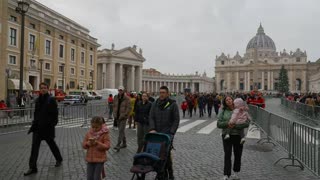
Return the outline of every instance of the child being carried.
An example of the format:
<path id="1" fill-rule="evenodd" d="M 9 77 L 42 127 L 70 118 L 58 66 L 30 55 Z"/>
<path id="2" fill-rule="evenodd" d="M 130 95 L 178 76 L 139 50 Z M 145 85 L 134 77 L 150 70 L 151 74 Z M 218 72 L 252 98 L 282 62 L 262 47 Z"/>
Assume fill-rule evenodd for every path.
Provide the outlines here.
<path id="1" fill-rule="evenodd" d="M 234 101 L 234 109 L 231 118 L 229 122 L 233 124 L 242 124 L 246 123 L 246 122 L 251 120 L 251 116 L 249 115 L 248 110 L 249 109 L 246 103 L 240 98 L 236 98 Z M 243 144 L 245 141 L 245 136 L 244 131 L 241 131 L 240 137 L 241 135 L 241 140 L 240 144 Z M 229 139 L 230 137 L 230 133 L 231 129 L 227 129 L 227 131 L 226 135 L 224 139 Z"/>

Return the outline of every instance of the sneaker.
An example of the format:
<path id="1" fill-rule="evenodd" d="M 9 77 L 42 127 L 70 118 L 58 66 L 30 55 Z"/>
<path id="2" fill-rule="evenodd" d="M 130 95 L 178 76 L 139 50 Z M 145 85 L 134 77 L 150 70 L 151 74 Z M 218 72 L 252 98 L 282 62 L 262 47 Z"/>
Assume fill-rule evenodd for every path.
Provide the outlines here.
<path id="1" fill-rule="evenodd" d="M 230 138 L 230 135 L 228 134 L 226 134 L 224 138 L 225 140 Z"/>
<path id="2" fill-rule="evenodd" d="M 246 138 L 242 138 L 240 142 L 240 144 L 244 144 L 246 140 L 244 139 Z"/>
<path id="3" fill-rule="evenodd" d="M 229 177 L 226 175 L 224 175 L 222 179 L 223 180 L 229 180 Z"/>
<path id="4" fill-rule="evenodd" d="M 231 179 L 234 180 L 240 180 L 239 175 L 238 177 L 238 172 L 233 172 L 235 173 L 231 175 Z"/>

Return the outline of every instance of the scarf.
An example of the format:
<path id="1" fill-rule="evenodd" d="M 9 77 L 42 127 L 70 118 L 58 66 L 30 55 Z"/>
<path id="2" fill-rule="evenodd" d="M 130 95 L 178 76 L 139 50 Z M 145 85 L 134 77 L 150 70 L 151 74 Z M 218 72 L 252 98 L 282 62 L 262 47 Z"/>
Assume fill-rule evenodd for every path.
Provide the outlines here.
<path id="1" fill-rule="evenodd" d="M 108 132 L 109 131 L 108 127 L 104 124 L 103 123 L 101 130 L 100 130 L 97 132 L 96 132 L 91 128 L 90 130 L 90 134 L 93 138 L 98 139 L 102 136 L 100 135 L 104 135 L 103 134 Z"/>

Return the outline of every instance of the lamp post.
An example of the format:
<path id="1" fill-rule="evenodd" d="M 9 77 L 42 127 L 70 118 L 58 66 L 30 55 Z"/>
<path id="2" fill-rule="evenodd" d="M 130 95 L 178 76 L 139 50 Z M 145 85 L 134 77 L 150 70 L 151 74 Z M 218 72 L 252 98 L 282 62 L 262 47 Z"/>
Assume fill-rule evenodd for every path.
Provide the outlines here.
<path id="1" fill-rule="evenodd" d="M 6 96 L 7 100 L 6 99 L 7 102 L 6 103 L 9 108 L 10 106 L 10 101 L 9 90 L 9 86 L 8 88 L 9 84 L 9 78 L 11 75 L 11 68 L 9 67 L 7 68 L 6 68 L 7 82 L 6 81 L 7 93 L 7 98 Z"/>
<path id="2" fill-rule="evenodd" d="M 20 14 L 21 14 L 21 33 L 20 38 L 21 36 L 20 51 L 20 74 L 19 91 L 19 98 L 20 100 L 23 96 L 23 77 L 24 59 L 24 33 L 25 19 L 25 15 L 29 8 L 30 2 L 26 0 L 18 0 L 18 7 L 16 7 L 16 12 Z M 20 104 L 21 106 L 22 101 L 21 99 Z"/>
<path id="3" fill-rule="evenodd" d="M 90 73 L 91 77 L 91 88 L 93 91 L 93 75 L 94 71 L 93 69 Z"/>
<path id="4" fill-rule="evenodd" d="M 64 70 L 65 64 L 63 63 L 61 64 L 62 68 L 62 91 L 64 91 Z"/>
<path id="5" fill-rule="evenodd" d="M 43 75 L 43 62 L 44 60 L 43 59 L 39 59 L 40 67 L 40 83 L 44 81 L 42 79 Z"/>

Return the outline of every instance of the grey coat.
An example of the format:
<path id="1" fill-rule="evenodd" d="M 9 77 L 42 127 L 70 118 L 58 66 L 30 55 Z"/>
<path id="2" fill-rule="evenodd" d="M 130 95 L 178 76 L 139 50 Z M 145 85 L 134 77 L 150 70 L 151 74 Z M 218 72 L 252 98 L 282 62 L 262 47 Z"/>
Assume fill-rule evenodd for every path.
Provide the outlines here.
<path id="1" fill-rule="evenodd" d="M 172 134 L 173 135 L 175 134 L 179 126 L 180 119 L 179 110 L 178 106 L 174 100 L 168 98 L 167 100 L 161 101 L 159 99 L 155 102 L 153 103 L 150 111 L 149 120 L 149 129 L 151 130 L 155 130 L 160 133 Z"/>

